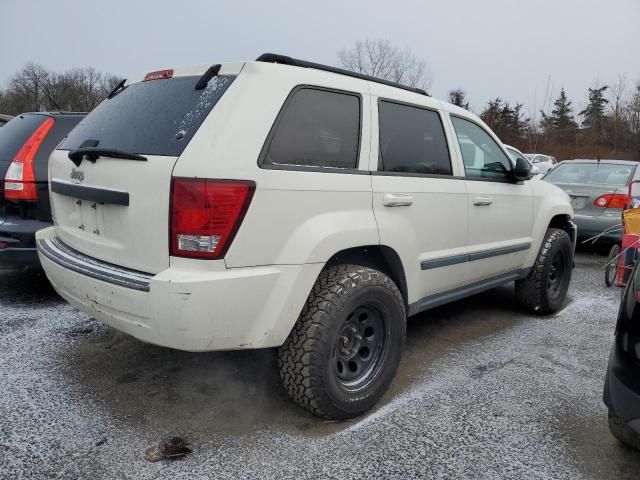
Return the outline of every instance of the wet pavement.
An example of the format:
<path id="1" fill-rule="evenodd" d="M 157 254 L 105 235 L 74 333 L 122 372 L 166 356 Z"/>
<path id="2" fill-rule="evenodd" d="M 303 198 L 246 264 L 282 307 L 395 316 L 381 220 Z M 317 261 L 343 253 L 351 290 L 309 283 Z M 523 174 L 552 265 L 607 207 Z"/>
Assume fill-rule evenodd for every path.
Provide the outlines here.
<path id="1" fill-rule="evenodd" d="M 604 287 L 603 257 L 580 253 L 566 308 L 555 316 L 537 318 L 523 314 L 509 285 L 411 318 L 405 353 L 396 381 L 376 409 L 368 415 L 347 423 L 324 422 L 297 408 L 287 397 L 278 379 L 275 350 L 211 353 L 186 353 L 145 344 L 94 321 L 58 299 L 42 274 L 0 270 L 0 478 L 371 478 L 447 478 L 458 479 L 530 478 L 640 479 L 640 455 L 619 445 L 608 432 L 602 389 L 620 292 Z M 148 463 L 144 451 L 175 435 L 187 440 L 192 452 L 180 460 Z"/>

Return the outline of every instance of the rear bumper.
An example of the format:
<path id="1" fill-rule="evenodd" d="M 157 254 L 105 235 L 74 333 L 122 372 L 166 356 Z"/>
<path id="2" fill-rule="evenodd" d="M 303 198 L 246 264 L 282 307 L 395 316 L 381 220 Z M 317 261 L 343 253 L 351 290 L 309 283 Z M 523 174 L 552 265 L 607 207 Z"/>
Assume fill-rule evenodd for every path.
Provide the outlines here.
<path id="1" fill-rule="evenodd" d="M 610 233 L 604 234 L 598 238 L 597 242 L 621 242 L 622 236 L 622 228 L 613 228 L 621 225 L 621 216 L 617 214 L 615 215 L 606 215 L 592 216 L 575 214 L 572 219 L 578 228 L 578 236 L 579 240 L 584 240 L 601 234 L 608 229 L 615 230 Z"/>
<path id="2" fill-rule="evenodd" d="M 58 293 L 70 303 L 89 315 L 115 328 L 146 342 L 186 351 L 204 351 L 258 348 L 279 346 L 286 340 L 323 265 L 319 264 L 271 266 L 227 269 L 222 264 L 176 261 L 176 266 L 172 266 L 156 275 L 138 274 L 147 276 L 148 288 L 133 288 L 106 277 L 100 278 L 94 274 L 98 266 L 111 271 L 113 278 L 122 278 L 133 272 L 93 259 L 81 258 L 56 258 L 59 252 L 46 252 L 41 241 L 56 238 L 56 227 L 51 227 L 37 233 L 40 260 L 47 276 Z"/>
<path id="3" fill-rule="evenodd" d="M 39 230 L 50 226 L 50 223 L 36 220 L 24 220 L 19 218 L 9 217 L 0 218 L 0 242 L 8 246 L 0 250 L 0 267 L 36 267 L 40 265 L 35 244 L 35 233 Z"/>
<path id="4" fill-rule="evenodd" d="M 640 367 L 632 365 L 622 357 L 616 345 L 613 350 L 610 357 L 608 370 L 605 383 L 603 400 L 605 404 L 633 430 L 640 434 Z"/>

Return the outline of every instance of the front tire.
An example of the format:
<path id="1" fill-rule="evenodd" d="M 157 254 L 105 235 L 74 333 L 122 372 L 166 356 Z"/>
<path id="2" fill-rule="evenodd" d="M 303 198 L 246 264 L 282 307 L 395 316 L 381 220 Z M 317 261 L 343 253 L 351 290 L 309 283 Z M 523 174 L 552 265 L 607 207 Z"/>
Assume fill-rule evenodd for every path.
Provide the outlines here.
<path id="1" fill-rule="evenodd" d="M 315 415 L 330 419 L 345 420 L 362 414 L 375 405 L 391 384 L 399 364 L 406 331 L 406 316 L 403 298 L 395 283 L 381 271 L 354 265 L 338 265 L 322 270 L 291 333 L 279 350 L 279 363 L 281 379 L 291 398 L 299 405 Z"/>
<path id="2" fill-rule="evenodd" d="M 516 281 L 516 295 L 520 302 L 533 313 L 540 315 L 545 315 L 556 312 L 561 309 L 564 303 L 571 279 L 573 264 L 573 247 L 568 234 L 564 230 L 549 228 L 546 234 L 534 265 L 526 278 Z"/>

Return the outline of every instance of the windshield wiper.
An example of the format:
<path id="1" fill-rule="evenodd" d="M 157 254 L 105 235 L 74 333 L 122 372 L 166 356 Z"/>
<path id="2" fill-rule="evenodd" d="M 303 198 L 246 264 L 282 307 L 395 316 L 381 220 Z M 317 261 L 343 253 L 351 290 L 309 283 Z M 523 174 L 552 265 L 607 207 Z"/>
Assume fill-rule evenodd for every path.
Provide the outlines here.
<path id="1" fill-rule="evenodd" d="M 68 157 L 76 166 L 80 166 L 81 163 L 85 158 L 94 164 L 99 157 L 107 157 L 130 160 L 141 161 L 147 161 L 147 158 L 141 155 L 131 153 L 121 150 L 97 147 L 86 147 L 70 151 Z"/>

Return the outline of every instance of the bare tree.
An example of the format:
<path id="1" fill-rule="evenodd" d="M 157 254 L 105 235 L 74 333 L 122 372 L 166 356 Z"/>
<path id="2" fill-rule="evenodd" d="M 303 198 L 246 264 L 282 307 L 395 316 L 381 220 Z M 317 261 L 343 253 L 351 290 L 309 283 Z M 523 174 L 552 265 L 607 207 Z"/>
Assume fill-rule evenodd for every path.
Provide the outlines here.
<path id="1" fill-rule="evenodd" d="M 62 73 L 51 72 L 39 65 L 29 62 L 22 70 L 11 78 L 7 89 L 0 93 L 0 109 L 3 113 L 16 114 L 28 111 L 60 110 L 79 111 L 90 111 L 102 101 L 119 81 L 114 75 L 98 72 L 93 67 L 75 68 Z"/>
<path id="2" fill-rule="evenodd" d="M 611 85 L 609 91 L 609 104 L 611 112 L 611 120 L 613 132 L 613 144 L 614 150 L 618 151 L 619 141 L 619 135 L 622 125 L 622 118 L 624 102 L 624 98 L 626 89 L 626 76 L 619 73 L 617 82 Z"/>
<path id="3" fill-rule="evenodd" d="M 373 40 L 357 41 L 353 47 L 340 50 L 337 55 L 341 66 L 348 70 L 388 80 L 412 87 L 422 88 L 428 90 L 432 84 L 432 77 L 431 72 L 426 61 L 417 57 L 411 50 L 395 47 L 387 40 Z"/>

